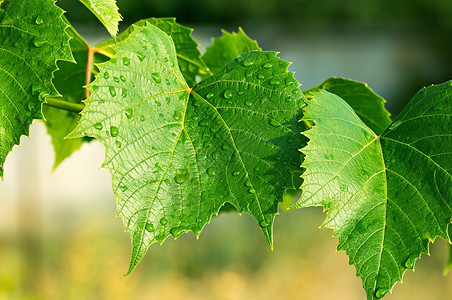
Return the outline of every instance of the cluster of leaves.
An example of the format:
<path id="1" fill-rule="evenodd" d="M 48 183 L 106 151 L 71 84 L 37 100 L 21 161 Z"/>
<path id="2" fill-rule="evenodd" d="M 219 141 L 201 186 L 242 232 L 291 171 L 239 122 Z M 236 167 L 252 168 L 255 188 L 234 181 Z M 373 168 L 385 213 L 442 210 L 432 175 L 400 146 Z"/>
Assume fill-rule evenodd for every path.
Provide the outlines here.
<path id="1" fill-rule="evenodd" d="M 292 73 L 287 71 L 288 63 L 278 58 L 275 52 L 262 51 L 241 29 L 236 33 L 226 32 L 202 53 L 191 36 L 192 30 L 176 23 L 174 19 L 146 19 L 136 23 L 117 36 L 117 24 L 121 17 L 113 0 L 81 1 L 98 17 L 113 37 L 92 47 L 73 29 L 53 0 L 26 1 L 10 0 L 0 15 L 0 111 L 0 172 L 3 177 L 3 161 L 22 135 L 27 135 L 32 119 L 42 119 L 43 115 L 56 152 L 55 167 L 84 143 L 94 138 L 102 142 L 106 150 L 104 167 L 109 169 L 118 206 L 117 211 L 132 239 L 132 255 L 129 272 L 135 268 L 151 244 L 190 231 L 197 235 L 210 220 L 226 204 L 241 213 L 246 212 L 256 220 L 268 241 L 272 246 L 273 224 L 279 205 L 287 209 L 322 205 L 329 214 L 323 226 L 331 228 L 339 239 L 339 248 L 346 251 L 361 278 L 369 299 L 382 298 L 423 253 L 428 253 L 428 244 L 438 236 L 450 242 L 449 226 L 452 216 L 452 125 L 452 81 L 422 89 L 393 123 L 384 107 L 384 101 L 364 84 L 347 79 L 331 78 L 315 88 L 302 92 Z M 296 197 L 301 185 L 301 197 Z"/>

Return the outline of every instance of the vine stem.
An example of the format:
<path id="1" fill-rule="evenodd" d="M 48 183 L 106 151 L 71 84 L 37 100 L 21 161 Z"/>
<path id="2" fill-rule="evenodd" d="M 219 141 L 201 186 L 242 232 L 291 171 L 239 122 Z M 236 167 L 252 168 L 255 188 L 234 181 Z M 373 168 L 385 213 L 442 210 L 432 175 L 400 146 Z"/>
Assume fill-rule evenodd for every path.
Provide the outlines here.
<path id="1" fill-rule="evenodd" d="M 89 47 L 88 50 L 88 54 L 86 70 L 85 82 L 85 86 L 88 85 L 91 81 L 91 77 L 93 65 L 93 61 L 94 55 L 98 50 L 94 48 Z M 85 87 L 85 95 L 84 93 L 85 99 L 89 97 L 89 90 Z"/>
<path id="2" fill-rule="evenodd" d="M 52 97 L 46 97 L 46 100 L 44 104 L 49 106 L 52 107 L 72 112 L 76 113 L 80 113 L 83 109 L 85 105 L 81 103 L 73 103 L 66 101 L 62 100 L 62 98 Z"/>

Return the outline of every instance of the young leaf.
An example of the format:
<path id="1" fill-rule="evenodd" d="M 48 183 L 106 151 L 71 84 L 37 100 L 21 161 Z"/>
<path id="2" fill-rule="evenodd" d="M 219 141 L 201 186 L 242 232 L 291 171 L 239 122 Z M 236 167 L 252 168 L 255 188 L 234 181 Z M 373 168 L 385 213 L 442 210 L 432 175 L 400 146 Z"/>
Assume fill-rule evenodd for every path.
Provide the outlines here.
<path id="1" fill-rule="evenodd" d="M 11 0 L 6 7 L 0 19 L 0 80 L 1 84 L 0 95 L 0 175 L 3 179 L 3 164 L 7 155 L 15 144 L 19 144 L 21 135 L 28 135 L 30 125 L 33 119 L 42 119 L 41 109 L 42 103 L 46 95 L 57 96 L 58 93 L 52 83 L 52 73 L 57 70 L 56 60 L 73 61 L 69 45 L 69 35 L 65 32 L 66 24 L 61 18 L 63 11 L 55 5 L 53 0 L 27 1 Z"/>
<path id="2" fill-rule="evenodd" d="M 59 62 L 59 69 L 54 75 L 53 83 L 62 96 L 61 100 L 72 103 L 81 104 L 84 97 L 85 88 L 84 90 L 88 60 L 88 54 L 89 46 L 85 40 L 80 36 L 72 26 L 68 24 L 67 32 L 72 37 L 70 44 L 76 64 L 69 62 Z M 52 142 L 55 152 L 55 159 L 54 168 L 56 168 L 61 162 L 75 151 L 79 149 L 84 142 L 92 140 L 89 138 L 65 139 L 68 134 L 74 130 L 80 118 L 79 113 L 62 110 L 44 104 L 43 109 L 47 131 L 52 138 Z M 106 61 L 101 54 L 95 54 L 95 62 Z"/>
<path id="3" fill-rule="evenodd" d="M 119 14 L 117 5 L 116 4 L 116 0 L 80 0 L 80 2 L 86 6 L 101 22 L 105 27 L 111 36 L 115 36 L 118 32 L 118 24 L 122 19 L 121 15 Z"/>
<path id="4" fill-rule="evenodd" d="M 148 18 L 150 19 L 141 20 L 133 24 L 136 26 L 143 26 L 148 23 L 152 24 L 172 37 L 176 49 L 178 64 L 187 83 L 191 86 L 195 85 L 197 82 L 197 76 L 205 77 L 212 74 L 207 67 L 201 58 L 201 54 L 198 48 L 199 44 L 191 37 L 192 29 L 181 25 L 176 22 L 175 18 Z M 115 43 L 114 39 L 109 39 L 94 46 L 102 53 L 109 56 L 113 56 L 115 52 L 112 47 Z M 126 40 L 133 30 L 133 26 L 129 27 L 117 37 L 116 41 L 119 42 Z"/>
<path id="5" fill-rule="evenodd" d="M 349 79 L 332 77 L 318 86 L 303 92 L 306 94 L 312 93 L 323 89 L 335 94 L 343 99 L 353 108 L 355 112 L 367 126 L 371 128 L 375 133 L 379 134 L 391 124 L 390 114 L 384 107 L 385 100 L 381 97 L 373 92 L 365 83 L 354 81 Z"/>
<path id="6" fill-rule="evenodd" d="M 244 32 L 241 27 L 237 33 L 234 32 L 230 33 L 222 29 L 223 36 L 220 38 L 212 38 L 213 44 L 205 49 L 206 51 L 202 58 L 212 72 L 215 73 L 219 72 L 224 66 L 243 53 L 248 52 L 254 50 L 261 50 L 256 41 L 249 38 Z"/>
<path id="7" fill-rule="evenodd" d="M 275 57 L 276 53 L 255 51 L 242 55 L 221 72 L 190 89 L 179 70 L 174 44 L 169 36 L 153 25 L 135 26 L 128 39 L 114 46 L 116 54 L 113 59 L 99 66 L 100 73 L 89 87 L 93 94 L 87 99 L 79 125 L 71 136 L 91 136 L 100 140 L 106 147 L 105 167 L 110 170 L 118 206 L 118 215 L 123 218 L 126 230 L 132 235 L 132 256 L 129 272 L 133 270 L 153 242 L 163 242 L 170 234 L 176 237 L 190 230 L 198 236 L 202 229 L 226 202 L 233 204 L 239 212 L 247 212 L 256 219 L 270 244 L 272 243 L 272 226 L 284 189 L 291 186 L 291 173 L 301 163 L 297 147 L 302 143 L 297 118 L 304 97 L 292 73 L 287 72 L 288 63 Z M 261 68 L 266 63 L 272 63 L 273 69 Z M 118 82 L 113 78 L 123 78 Z"/>
<path id="8" fill-rule="evenodd" d="M 314 121 L 316 125 L 304 133 L 310 140 L 302 150 L 305 154 L 302 193 L 300 200 L 294 204 L 293 208 L 322 205 L 329 212 L 323 226 L 332 228 L 339 241 L 338 249 L 345 249 L 363 282 L 368 299 L 382 298 L 402 276 L 406 269 L 412 269 L 420 254 L 428 252 L 428 244 L 438 236 L 450 242 L 447 229 L 452 217 L 452 148 L 452 81 L 441 84 L 424 88 L 418 93 L 396 120 L 379 136 L 363 123 L 348 104 L 339 97 L 326 91 L 316 92 L 308 103 L 303 120 Z"/>

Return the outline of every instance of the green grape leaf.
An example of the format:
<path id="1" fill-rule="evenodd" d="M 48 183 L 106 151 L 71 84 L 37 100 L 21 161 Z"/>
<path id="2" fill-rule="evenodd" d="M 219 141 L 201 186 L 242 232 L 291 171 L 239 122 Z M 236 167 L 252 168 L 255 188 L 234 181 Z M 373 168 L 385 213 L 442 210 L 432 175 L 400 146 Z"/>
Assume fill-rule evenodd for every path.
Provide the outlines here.
<path id="1" fill-rule="evenodd" d="M 181 25 L 176 22 L 175 18 L 149 18 L 137 22 L 118 35 L 116 41 L 119 42 L 126 40 L 133 30 L 133 26 L 144 26 L 147 22 L 157 27 L 172 37 L 176 49 L 178 64 L 187 83 L 191 86 L 195 85 L 198 82 L 197 77 L 204 77 L 212 75 L 202 59 L 201 58 L 201 53 L 198 49 L 199 44 L 191 37 L 193 29 Z M 109 56 L 113 56 L 115 52 L 113 48 L 115 42 L 113 39 L 109 39 L 98 44 L 94 47 L 99 50 L 99 52 Z"/>
<path id="2" fill-rule="evenodd" d="M 420 254 L 428 252 L 428 244 L 438 236 L 450 242 L 447 229 L 452 217 L 452 151 L 452 81 L 422 89 L 393 123 L 379 136 L 366 126 L 349 105 L 339 97 L 326 91 L 313 93 L 313 100 L 308 100 L 303 119 L 313 121 L 316 125 L 304 133 L 309 139 L 307 146 L 301 150 L 306 155 L 302 165 L 306 170 L 303 174 L 302 194 L 300 200 L 294 204 L 293 208 L 322 205 L 329 212 L 323 226 L 332 228 L 339 241 L 338 249 L 345 249 L 357 271 L 357 276 L 361 277 L 368 299 L 382 298 L 402 276 L 406 269 L 412 269 Z"/>
<path id="3" fill-rule="evenodd" d="M 227 201 L 240 212 L 246 212 L 257 220 L 267 240 L 272 244 L 272 226 L 284 189 L 291 186 L 291 172 L 298 169 L 301 162 L 298 148 L 302 141 L 298 120 L 304 98 L 298 83 L 287 69 L 289 64 L 276 57 L 276 53 L 256 51 L 244 54 L 216 75 L 190 88 L 185 81 L 177 64 L 176 49 L 170 37 L 155 26 L 148 24 L 143 26 L 135 26 L 128 39 L 114 46 L 116 56 L 108 62 L 99 65 L 100 73 L 89 87 L 92 93 L 88 99 L 79 124 L 71 136 L 91 136 L 101 141 L 106 147 L 106 158 L 103 166 L 110 170 L 118 207 L 117 214 L 123 218 L 126 231 L 131 234 L 132 244 L 131 272 L 154 241 L 162 242 L 170 235 L 177 237 L 189 230 L 199 236 L 202 229 Z M 264 63 L 274 64 L 272 69 L 261 68 Z M 118 82 L 114 78 L 124 78 Z"/>
<path id="4" fill-rule="evenodd" d="M 84 85 L 85 85 L 89 46 L 88 44 L 68 22 L 68 27 L 67 32 L 72 38 L 70 44 L 76 64 L 68 62 L 60 62 L 58 71 L 54 73 L 53 83 L 62 96 L 61 100 L 77 104 L 81 104 L 85 93 Z M 43 109 L 47 131 L 52 138 L 52 142 L 55 152 L 55 156 L 54 169 L 66 158 L 81 147 L 84 142 L 88 142 L 92 140 L 91 138 L 64 139 L 68 134 L 74 130 L 80 118 L 78 113 L 55 108 L 44 104 Z M 106 57 L 95 52 L 93 61 L 97 63 L 106 61 Z"/>
<path id="5" fill-rule="evenodd" d="M 7 155 L 15 145 L 19 144 L 21 135 L 29 135 L 29 126 L 33 120 L 42 118 L 41 107 L 46 95 L 57 96 L 58 92 L 52 84 L 52 73 L 57 70 L 56 60 L 73 61 L 69 44 L 69 36 L 65 30 L 67 25 L 61 18 L 63 11 L 55 5 L 53 0 L 27 1 L 11 0 L 5 8 L 0 20 L 0 79 L 1 85 L 0 92 L 0 175 L 3 179 L 3 165 Z"/>
<path id="6" fill-rule="evenodd" d="M 255 40 L 250 39 L 240 27 L 237 33 L 234 32 L 230 33 L 222 29 L 223 36 L 220 38 L 213 38 L 212 41 L 213 41 L 212 45 L 206 48 L 206 51 L 202 58 L 206 64 L 213 73 L 219 72 L 224 66 L 243 53 L 248 52 L 254 50 L 261 50 L 261 49 Z"/>
<path id="7" fill-rule="evenodd" d="M 367 126 L 371 128 L 375 133 L 379 134 L 391 124 L 390 114 L 384 107 L 385 100 L 370 89 L 367 84 L 349 79 L 332 77 L 318 86 L 308 90 L 304 91 L 305 95 L 318 91 L 321 89 L 326 90 L 342 98 L 353 108 L 355 112 Z"/>
<path id="8" fill-rule="evenodd" d="M 118 11 L 119 10 L 116 4 L 116 0 L 80 0 L 80 2 L 86 6 L 99 20 L 105 27 L 111 36 L 116 36 L 118 32 L 118 24 L 122 19 L 122 18 Z"/>

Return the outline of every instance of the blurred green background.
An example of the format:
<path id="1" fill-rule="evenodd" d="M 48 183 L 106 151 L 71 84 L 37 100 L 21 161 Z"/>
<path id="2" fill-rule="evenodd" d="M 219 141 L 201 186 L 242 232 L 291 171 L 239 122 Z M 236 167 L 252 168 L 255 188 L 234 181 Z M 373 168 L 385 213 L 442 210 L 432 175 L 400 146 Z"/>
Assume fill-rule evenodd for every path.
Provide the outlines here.
<path id="1" fill-rule="evenodd" d="M 100 143 L 87 144 L 53 172 L 53 150 L 42 123 L 34 122 L 31 129 L 31 139 L 22 138 L 21 143 L 7 159 L 5 180 L 0 185 L 0 299 L 293 299 L 366 299 L 361 283 L 344 252 L 336 252 L 337 241 L 331 230 L 318 228 L 325 216 L 320 208 L 283 212 L 275 221 L 275 250 L 271 252 L 257 224 L 248 216 L 227 212 L 215 218 L 206 227 L 198 240 L 191 234 L 185 234 L 176 241 L 168 239 L 163 246 L 153 245 L 140 265 L 130 276 L 125 277 L 130 255 L 130 239 L 123 229 L 122 221 L 115 217 L 115 203 L 108 171 L 98 168 L 103 160 L 104 150 Z M 118 4 L 124 19 L 120 28 L 145 17 L 175 16 L 184 25 L 195 28 L 194 36 L 201 44 L 201 49 L 211 44 L 210 37 L 220 37 L 220 29 L 235 30 L 240 26 L 266 50 L 280 51 L 280 57 L 293 62 L 291 69 L 306 90 L 333 76 L 342 76 L 366 82 L 378 93 L 388 100 L 388 109 L 395 115 L 422 86 L 452 80 L 452 1 L 436 0 L 371 0 L 318 1 L 298 0 L 194 0 L 139 1 L 123 0 Z M 416 265 L 416 272 L 407 271 L 403 284 L 398 284 L 386 299 L 452 299 L 452 275 L 442 276 L 442 269 L 447 260 L 448 245 L 439 239 L 431 248 L 431 256 L 424 256 Z M 108 37 L 106 31 L 77 0 L 59 0 L 76 28 L 93 44 Z"/>

